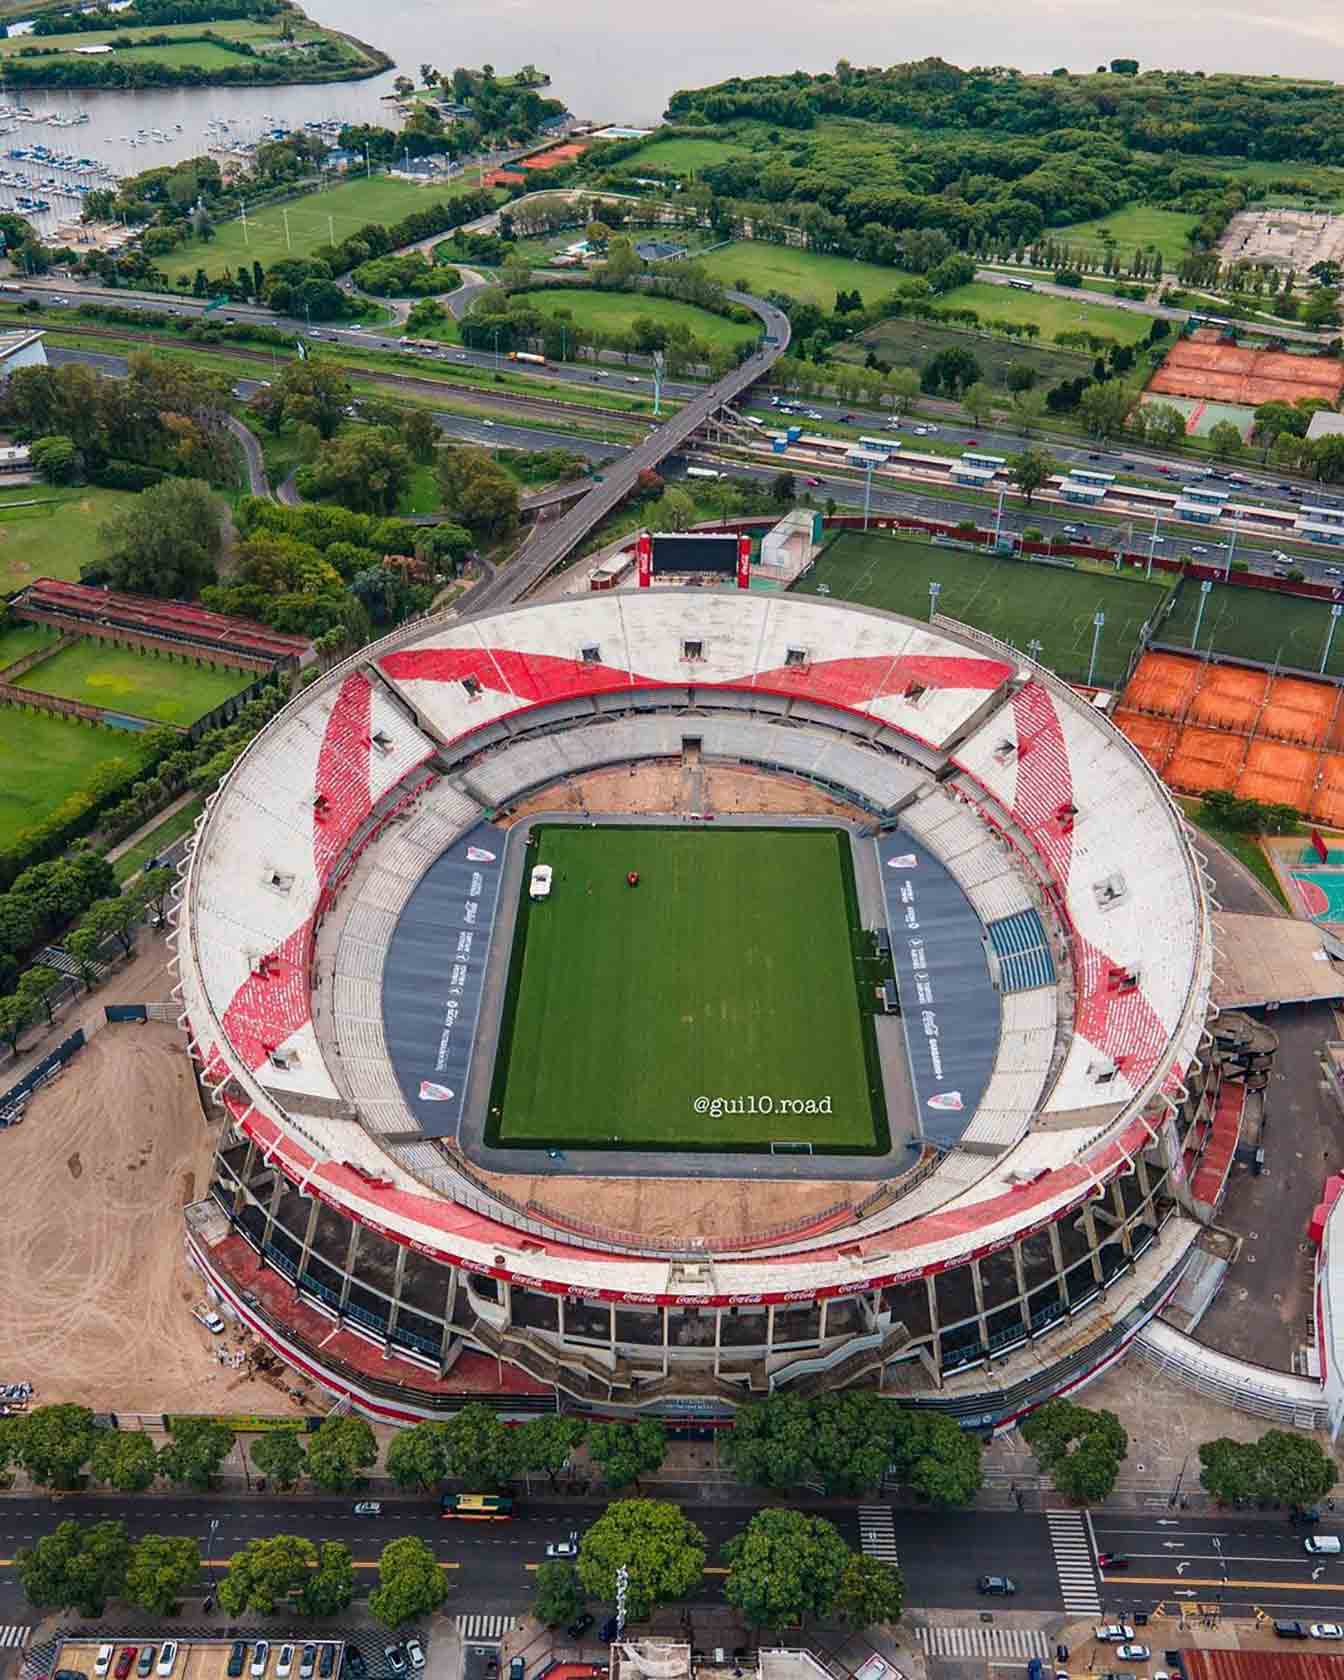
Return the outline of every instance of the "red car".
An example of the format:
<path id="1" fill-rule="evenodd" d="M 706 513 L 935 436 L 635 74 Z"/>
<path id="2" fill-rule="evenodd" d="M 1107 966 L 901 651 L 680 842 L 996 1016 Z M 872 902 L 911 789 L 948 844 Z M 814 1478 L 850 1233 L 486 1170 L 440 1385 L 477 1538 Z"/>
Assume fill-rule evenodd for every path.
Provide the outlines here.
<path id="1" fill-rule="evenodd" d="M 118 1657 L 114 1672 L 114 1680 L 126 1680 L 137 1657 L 138 1653 L 138 1647 L 123 1647 Z"/>
<path id="2" fill-rule="evenodd" d="M 964 441 L 967 447 L 974 447 L 978 445 L 978 439 L 974 438 L 968 438 Z"/>
<path id="3" fill-rule="evenodd" d="M 817 487 L 821 485 L 821 479 L 817 477 L 810 477 L 805 478 L 805 484 L 811 487 Z"/>

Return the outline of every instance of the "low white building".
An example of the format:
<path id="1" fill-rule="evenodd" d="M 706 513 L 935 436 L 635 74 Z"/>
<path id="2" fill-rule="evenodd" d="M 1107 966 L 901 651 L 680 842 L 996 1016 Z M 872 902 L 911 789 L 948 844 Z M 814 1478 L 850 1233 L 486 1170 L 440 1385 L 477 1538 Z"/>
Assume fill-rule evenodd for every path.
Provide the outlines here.
<path id="1" fill-rule="evenodd" d="M 0 333 L 0 381 L 7 379 L 16 368 L 47 365 L 43 331 L 20 331 Z"/>

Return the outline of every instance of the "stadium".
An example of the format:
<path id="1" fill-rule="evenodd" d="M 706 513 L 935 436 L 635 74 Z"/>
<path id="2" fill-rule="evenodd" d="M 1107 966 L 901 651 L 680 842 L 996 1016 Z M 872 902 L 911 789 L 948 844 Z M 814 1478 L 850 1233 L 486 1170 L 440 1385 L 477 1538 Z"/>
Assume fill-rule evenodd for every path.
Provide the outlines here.
<path id="1" fill-rule="evenodd" d="M 961 627 L 774 591 L 654 586 L 408 625 L 312 682 L 255 738 L 206 806 L 180 883 L 174 931 L 183 1027 L 220 1131 L 209 1191 L 187 1208 L 187 1250 L 214 1300 L 340 1401 L 378 1419 L 418 1421 L 484 1397 L 506 1415 L 556 1409 L 715 1423 L 749 1398 L 862 1384 L 992 1430 L 1110 1365 L 1177 1288 L 1210 1216 L 1191 1170 L 1218 1110 L 1218 1067 L 1208 1054 L 1212 950 L 1209 897 L 1182 818 L 1143 759 L 1088 701 L 1007 645 Z M 733 789 L 731 809 L 702 799 L 705 776 Z"/>

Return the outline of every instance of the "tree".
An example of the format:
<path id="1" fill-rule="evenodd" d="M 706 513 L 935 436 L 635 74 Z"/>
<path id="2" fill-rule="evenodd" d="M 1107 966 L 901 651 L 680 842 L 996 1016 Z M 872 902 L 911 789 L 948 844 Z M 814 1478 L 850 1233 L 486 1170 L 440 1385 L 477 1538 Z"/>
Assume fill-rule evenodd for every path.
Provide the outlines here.
<path id="1" fill-rule="evenodd" d="M 571 1622 L 582 1612 L 584 1600 L 574 1566 L 567 1562 L 555 1560 L 541 1563 L 535 1572 L 533 1614 L 544 1625 L 553 1627 Z"/>
<path id="2" fill-rule="evenodd" d="M 214 582 L 224 540 L 225 504 L 200 480 L 171 478 L 142 491 L 127 508 L 102 525 L 99 531 L 102 576 L 113 588 L 165 598 L 192 599 L 203 586 Z"/>
<path id="3" fill-rule="evenodd" d="M 730 1429 L 722 1440 L 721 1456 L 739 1480 L 769 1487 L 795 1488 L 811 1476 L 813 1430 L 811 1402 L 783 1391 L 737 1409 Z"/>
<path id="4" fill-rule="evenodd" d="M 891 1458 L 896 1409 L 873 1390 L 854 1390 L 824 1396 L 815 1403 L 813 1463 L 829 1494 L 852 1495 L 879 1485 Z"/>
<path id="5" fill-rule="evenodd" d="M 960 347 L 953 347 L 940 352 L 927 363 L 920 376 L 920 388 L 931 395 L 943 392 L 952 397 L 981 379 L 982 373 L 979 363 L 970 352 Z"/>
<path id="6" fill-rule="evenodd" d="M 589 1426 L 587 1437 L 587 1450 L 590 1458 L 601 1467 L 609 1488 L 618 1489 L 633 1483 L 638 1488 L 639 1477 L 657 1470 L 666 1456 L 667 1440 L 664 1425 L 654 1418 L 641 1418 L 634 1422 L 595 1423 Z"/>
<path id="7" fill-rule="evenodd" d="M 1220 421 L 1212 426 L 1208 435 L 1211 448 L 1219 459 L 1229 459 L 1241 454 L 1243 446 L 1243 440 L 1239 427 L 1230 421 Z"/>
<path id="8" fill-rule="evenodd" d="M 350 1549 L 340 1542 L 325 1542 L 320 1546 L 317 1568 L 309 1571 L 299 1594 L 299 1608 L 304 1614 L 316 1617 L 336 1616 L 348 1608 L 354 1596 L 354 1565 Z"/>
<path id="9" fill-rule="evenodd" d="M 464 1407 L 442 1427 L 447 1463 L 447 1474 L 465 1481 L 471 1488 L 489 1490 L 506 1487 L 519 1468 L 519 1449 L 513 1430 L 502 1422 L 492 1408 L 480 1403 L 473 1403 Z"/>
<path id="10" fill-rule="evenodd" d="M 370 1425 L 360 1417 L 348 1415 L 326 1418 L 315 1433 L 308 1438 L 307 1459 L 308 1476 L 317 1486 L 328 1492 L 345 1492 L 355 1487 L 363 1471 L 375 1464 L 377 1457 L 377 1444 Z"/>
<path id="11" fill-rule="evenodd" d="M 684 532 L 694 524 L 696 516 L 695 502 L 686 490 L 670 487 L 663 492 L 651 512 L 651 522 L 660 530 L 671 532 Z"/>
<path id="12" fill-rule="evenodd" d="M 398 1487 L 413 1487 L 428 1489 L 437 1485 L 447 1473 L 448 1453 L 444 1424 L 436 1421 L 426 1421 L 399 1432 L 389 1446 L 386 1456 L 386 1471 Z"/>
<path id="13" fill-rule="evenodd" d="M 98 1481 L 125 1493 L 141 1493 L 150 1486 L 158 1473 L 157 1451 L 152 1438 L 142 1431 L 105 1429 L 98 1432 L 90 1460 L 90 1471 Z"/>
<path id="14" fill-rule="evenodd" d="M 424 409 L 416 408 L 408 411 L 401 420 L 402 439 L 413 460 L 420 464 L 432 464 L 441 440 L 441 433 L 437 422 L 432 414 Z"/>
<path id="15" fill-rule="evenodd" d="M 1044 487 L 1056 471 L 1055 461 L 1044 449 L 1028 449 L 1010 458 L 1007 464 L 1010 476 L 1021 492 L 1026 502 L 1030 506 L 1034 492 Z"/>
<path id="16" fill-rule="evenodd" d="M 282 419 L 295 423 L 306 422 L 315 426 L 324 440 L 334 436 L 351 404 L 352 390 L 349 380 L 337 366 L 322 358 L 310 355 L 305 359 L 292 361 L 285 366 L 274 391 Z"/>
<path id="17" fill-rule="evenodd" d="M 1111 1492 L 1128 1449 L 1128 1437 L 1115 1414 L 1106 1410 L 1094 1411 L 1065 1400 L 1051 1400 L 1034 1412 L 1022 1427 L 1022 1433 L 1044 1471 L 1053 1476 L 1057 1490 L 1079 1503 L 1092 1503 L 1105 1498 Z"/>
<path id="18" fill-rule="evenodd" d="M 92 1524 L 66 1520 L 30 1547 L 18 1551 L 15 1568 L 29 1602 L 38 1608 L 56 1610 L 74 1609 L 84 1617 L 101 1617 L 108 1599 L 122 1595 L 131 1551 L 123 1521 L 108 1521 Z"/>
<path id="19" fill-rule="evenodd" d="M 23 1034 L 35 1019 L 31 999 L 18 994 L 12 994 L 6 997 L 0 997 L 0 1040 L 7 1044 L 13 1053 L 17 1056 L 19 1042 Z"/>
<path id="20" fill-rule="evenodd" d="M 97 965 L 101 950 L 102 938 L 93 926 L 80 926 L 65 938 L 65 949 L 79 967 L 81 980 L 91 990 L 97 979 Z M 8 1035 L 0 1026 L 0 1036 L 8 1040 Z M 0 1000 L 1 1007 L 8 1000 Z"/>
<path id="21" fill-rule="evenodd" d="M 35 965 L 24 972 L 16 989 L 17 996 L 28 1005 L 34 1017 L 44 1014 L 49 1025 L 54 1021 L 52 995 L 61 985 L 62 977 L 58 971 L 48 965 Z"/>
<path id="22" fill-rule="evenodd" d="M 994 398 L 989 386 L 983 380 L 977 380 L 966 387 L 961 396 L 961 404 L 977 427 L 983 424 L 993 412 Z"/>
<path id="23" fill-rule="evenodd" d="M 891 1460 L 899 1477 L 921 1498 L 932 1504 L 946 1506 L 971 1504 L 983 1483 L 981 1442 L 977 1436 L 942 1414 L 897 1408 Z"/>
<path id="24" fill-rule="evenodd" d="M 49 435 L 35 440 L 30 447 L 32 467 L 50 484 L 67 484 L 77 476 L 79 462 L 78 450 L 72 439 L 62 435 Z"/>
<path id="25" fill-rule="evenodd" d="M 167 899 L 177 879 L 176 872 L 170 868 L 160 867 L 144 870 L 135 885 L 134 897 L 145 907 L 152 906 L 159 921 L 164 919 Z"/>
<path id="26" fill-rule="evenodd" d="M 379 1585 L 369 1596 L 369 1608 L 374 1617 L 386 1627 L 395 1628 L 407 1621 L 436 1610 L 446 1596 L 447 1588 L 446 1576 L 428 1545 L 417 1537 L 407 1536 L 391 1542 L 383 1548 L 379 1564 Z"/>
<path id="27" fill-rule="evenodd" d="M 756 1513 L 744 1531 L 725 1544 L 722 1557 L 730 1565 L 723 1595 L 750 1625 L 758 1627 L 798 1623 L 809 1617 L 827 1616 L 834 1604 L 851 1553 L 832 1523 L 797 1510 L 769 1509 Z"/>
<path id="28" fill-rule="evenodd" d="M 558 1476 L 569 1460 L 572 1453 L 584 1440 L 587 1426 L 579 1419 L 554 1415 L 536 1417 L 514 1429 L 518 1468 L 525 1471 L 546 1473 L 552 1487 L 556 1486 Z"/>
<path id="29" fill-rule="evenodd" d="M 93 1412 L 71 1402 L 35 1408 L 24 1417 L 18 1437 L 17 1460 L 36 1484 L 59 1489 L 70 1489 L 77 1485 L 81 1472 L 93 1453 L 100 1433 L 95 1427 Z"/>
<path id="30" fill-rule="evenodd" d="M 297 1485 L 305 1468 L 306 1456 L 297 1430 L 280 1429 L 263 1433 L 249 1448 L 251 1460 L 258 1471 L 265 1476 L 277 1491 L 288 1491 Z"/>
<path id="31" fill-rule="evenodd" d="M 304 1536 L 280 1534 L 251 1541 L 233 1555 L 228 1570 L 217 1591 L 219 1604 L 229 1616 L 236 1617 L 247 1611 L 269 1615 L 299 1597 L 317 1560 L 317 1546 Z"/>
<path id="32" fill-rule="evenodd" d="M 1317 328 L 1336 325 L 1339 320 L 1339 292 L 1329 287 L 1322 287 L 1308 294 L 1301 307 L 1299 318 L 1305 326 Z"/>
<path id="33" fill-rule="evenodd" d="M 792 503 L 796 496 L 796 476 L 790 471 L 782 471 L 774 476 L 771 486 L 771 499 L 779 505 L 786 506 Z"/>
<path id="34" fill-rule="evenodd" d="M 582 1537 L 577 1572 L 585 1594 L 612 1603 L 616 1598 L 616 1574 L 623 1564 L 628 1571 L 627 1616 L 630 1621 L 643 1620 L 656 1605 L 683 1597 L 700 1583 L 706 1558 L 704 1536 L 675 1504 L 641 1499 L 614 1501 Z"/>
<path id="35" fill-rule="evenodd" d="M 1078 401 L 1078 410 L 1088 431 L 1094 436 L 1105 437 L 1118 434 L 1122 429 L 1132 401 L 1131 393 L 1117 380 L 1086 385 Z"/>
<path id="36" fill-rule="evenodd" d="M 148 1534 L 133 1546 L 126 1576 L 125 1595 L 128 1600 L 151 1615 L 161 1618 L 175 1613 L 182 1599 L 197 1586 L 200 1574 L 201 1558 L 199 1543 L 191 1537 Z"/>
<path id="37" fill-rule="evenodd" d="M 1145 435 L 1148 442 L 1160 448 L 1171 447 L 1183 441 L 1186 434 L 1187 418 L 1174 405 L 1162 403 L 1143 404 L 1139 411 L 1145 416 Z"/>
<path id="38" fill-rule="evenodd" d="M 1312 1437 L 1281 1430 L 1268 1430 L 1255 1445 L 1261 1464 L 1261 1478 L 1265 1496 L 1287 1504 L 1309 1506 L 1330 1494 L 1336 1482 L 1337 1465 Z"/>
<path id="39" fill-rule="evenodd" d="M 1037 370 L 1028 363 L 1014 362 L 1006 369 L 1005 384 L 1009 392 L 1015 395 L 1033 389 L 1038 382 L 1039 376 Z"/>
<path id="40" fill-rule="evenodd" d="M 170 1442 L 159 1451 L 159 1473 L 172 1482 L 202 1491 L 208 1490 L 213 1477 L 233 1448 L 236 1435 L 228 1426 L 207 1417 L 178 1416 L 171 1420 Z"/>
<path id="41" fill-rule="evenodd" d="M 101 899 L 92 905 L 80 923 L 80 931 L 87 929 L 94 935 L 99 951 L 108 938 L 113 938 L 120 944 L 125 955 L 130 956 L 134 945 L 134 931 L 141 919 L 142 909 L 133 896 L 124 895 L 120 897 Z"/>
<path id="42" fill-rule="evenodd" d="M 386 515 L 392 513 L 411 476 L 412 464 L 410 453 L 391 428 L 363 425 L 322 444 L 313 463 L 298 470 L 298 488 L 307 499 L 329 498 L 354 512 Z"/>
<path id="43" fill-rule="evenodd" d="M 908 367 L 895 368 L 882 376 L 882 394 L 890 403 L 893 414 L 901 414 L 911 408 L 920 390 L 920 376 L 915 369 Z"/>
<path id="44" fill-rule="evenodd" d="M 446 512 L 480 539 L 499 540 L 510 535 L 517 527 L 519 516 L 519 494 L 517 485 L 487 453 L 479 449 L 458 447 L 440 449 L 438 457 L 438 475 Z"/>
<path id="45" fill-rule="evenodd" d="M 904 1585 L 899 1568 L 863 1554 L 851 1554 L 842 1573 L 831 1613 L 839 1620 L 856 1629 L 897 1622 L 903 1610 Z"/>

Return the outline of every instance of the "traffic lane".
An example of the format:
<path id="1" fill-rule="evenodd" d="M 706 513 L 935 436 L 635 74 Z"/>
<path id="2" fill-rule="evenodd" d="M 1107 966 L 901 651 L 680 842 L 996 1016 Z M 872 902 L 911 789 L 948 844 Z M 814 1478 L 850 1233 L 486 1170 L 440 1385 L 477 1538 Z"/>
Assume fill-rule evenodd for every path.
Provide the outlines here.
<path id="1" fill-rule="evenodd" d="M 1310 1554 L 1304 1548 L 1305 1531 L 1283 1519 L 1258 1521 L 1241 1516 L 1227 1518 L 1163 1518 L 1150 1521 L 1100 1512 L 1092 1517 L 1098 1551 L 1115 1553 L 1129 1560 L 1125 1569 L 1103 1571 L 1106 1598 L 1210 1598 L 1238 1604 L 1264 1603 L 1264 1594 L 1274 1595 L 1274 1603 L 1296 1603 L 1320 1617 L 1328 1617 L 1344 1606 L 1344 1567 L 1337 1556 Z"/>

